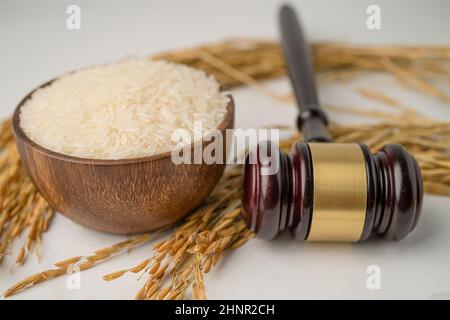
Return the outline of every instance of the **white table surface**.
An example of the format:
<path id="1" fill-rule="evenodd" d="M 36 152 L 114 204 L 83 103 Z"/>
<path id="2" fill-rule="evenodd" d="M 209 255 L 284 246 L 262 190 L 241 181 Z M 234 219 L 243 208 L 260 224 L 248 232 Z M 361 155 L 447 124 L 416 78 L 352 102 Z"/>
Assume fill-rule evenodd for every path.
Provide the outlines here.
<path id="1" fill-rule="evenodd" d="M 0 117 L 8 116 L 22 97 L 38 84 L 70 70 L 96 63 L 111 61 L 130 55 L 143 55 L 233 37 L 277 37 L 276 10 L 280 1 L 198 1 L 35 1 L 1 0 L 0 5 Z M 287 235 L 271 242 L 254 240 L 230 254 L 206 277 L 207 295 L 211 299 L 256 298 L 293 299 L 316 298 L 450 298 L 450 198 L 426 195 L 424 201 L 423 216 L 416 230 L 401 242 L 368 241 L 357 245 L 304 243 L 292 241 Z M 317 40 L 348 41 L 360 43 L 450 44 L 450 1 L 291 1 L 300 10 L 310 39 Z M 102 281 L 101 275 L 133 265 L 151 255 L 151 245 L 146 245 L 82 273 L 80 290 L 68 290 L 65 276 L 42 284 L 13 297 L 17 299 L 128 299 L 133 297 L 142 284 L 133 275 L 108 283 Z M 11 275 L 10 269 L 15 257 L 8 257 L 0 267 L 0 292 L 31 273 L 53 267 L 52 263 L 71 256 L 83 255 L 126 238 L 93 231 L 75 224 L 58 214 L 44 239 L 42 248 L 43 258 L 39 264 L 34 257 Z M 359 97 L 352 88 L 372 88 L 379 89 L 428 115 L 450 121 L 450 106 L 417 92 L 399 88 L 390 76 L 369 75 L 347 84 L 326 85 L 320 88 L 320 101 L 342 105 L 356 105 L 374 107 L 378 104 Z M 274 124 L 292 124 L 296 114 L 295 106 L 274 101 L 249 88 L 233 90 L 237 106 L 236 127 L 248 128 Z M 66 30 L 66 9 L 69 4 L 79 4 L 82 14 L 81 31 Z M 369 31 L 366 27 L 366 8 L 371 3 L 381 7 L 382 31 Z M 369 290 L 366 286 L 368 265 L 378 265 L 381 271 L 381 290 Z M 368 120 L 330 112 L 332 120 L 347 122 Z M 276 90 L 287 92 L 289 85 L 285 79 L 268 83 Z"/>

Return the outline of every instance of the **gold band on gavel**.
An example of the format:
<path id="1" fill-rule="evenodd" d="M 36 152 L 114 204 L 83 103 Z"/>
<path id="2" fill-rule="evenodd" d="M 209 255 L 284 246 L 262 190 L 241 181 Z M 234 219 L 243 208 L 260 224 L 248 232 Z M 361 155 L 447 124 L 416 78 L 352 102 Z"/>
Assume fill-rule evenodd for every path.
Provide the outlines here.
<path id="1" fill-rule="evenodd" d="M 363 152 L 358 144 L 328 143 L 309 143 L 312 158 L 313 180 L 313 205 L 312 218 L 308 241 L 341 241 L 354 242 L 359 240 L 363 230 L 365 220 L 367 200 L 367 185 L 366 170 Z"/>

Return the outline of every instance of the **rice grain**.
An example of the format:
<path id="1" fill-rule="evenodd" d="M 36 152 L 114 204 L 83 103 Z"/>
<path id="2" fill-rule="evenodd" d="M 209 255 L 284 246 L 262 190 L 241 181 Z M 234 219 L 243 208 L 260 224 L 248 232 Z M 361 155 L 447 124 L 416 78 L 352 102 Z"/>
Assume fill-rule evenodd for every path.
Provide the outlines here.
<path id="1" fill-rule="evenodd" d="M 227 96 L 220 91 L 220 85 L 214 78 L 199 70 L 186 66 L 174 63 L 144 59 L 130 59 L 111 64 L 94 66 L 62 76 L 50 84 L 35 91 L 21 108 L 20 124 L 25 133 L 31 140 L 53 151 L 82 158 L 105 159 L 120 159 L 146 156 L 168 151 L 181 146 L 179 141 L 172 136 L 176 129 L 182 129 L 189 137 L 182 142 L 186 144 L 193 142 L 196 122 L 202 125 L 201 137 L 217 127 L 224 117 L 228 100 Z"/>

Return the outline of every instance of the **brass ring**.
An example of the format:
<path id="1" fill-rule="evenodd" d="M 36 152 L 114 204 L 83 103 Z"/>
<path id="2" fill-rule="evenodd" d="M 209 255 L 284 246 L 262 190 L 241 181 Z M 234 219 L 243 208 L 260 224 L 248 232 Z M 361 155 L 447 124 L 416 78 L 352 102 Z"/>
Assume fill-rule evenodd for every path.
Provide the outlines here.
<path id="1" fill-rule="evenodd" d="M 360 239 L 364 226 L 367 202 L 367 182 L 365 162 L 362 150 L 358 144 L 329 143 L 313 143 L 309 144 L 311 150 L 313 174 L 313 208 L 311 226 L 307 241 L 341 241 L 354 242 Z"/>

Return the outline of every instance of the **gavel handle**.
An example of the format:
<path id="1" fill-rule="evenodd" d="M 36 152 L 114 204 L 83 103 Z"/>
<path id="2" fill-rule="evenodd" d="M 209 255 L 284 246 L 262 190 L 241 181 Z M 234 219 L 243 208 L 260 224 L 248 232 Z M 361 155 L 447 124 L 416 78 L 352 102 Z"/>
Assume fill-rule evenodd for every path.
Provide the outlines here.
<path id="1" fill-rule="evenodd" d="M 282 46 L 287 64 L 297 103 L 300 111 L 297 120 L 297 127 L 303 132 L 305 142 L 331 142 L 332 139 L 327 129 L 327 119 L 325 113 L 320 109 L 316 93 L 316 88 L 313 67 L 311 60 L 308 46 L 306 42 L 299 22 L 293 9 L 287 5 L 283 5 L 279 14 L 279 23 L 280 23 Z"/>

